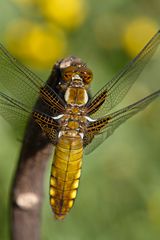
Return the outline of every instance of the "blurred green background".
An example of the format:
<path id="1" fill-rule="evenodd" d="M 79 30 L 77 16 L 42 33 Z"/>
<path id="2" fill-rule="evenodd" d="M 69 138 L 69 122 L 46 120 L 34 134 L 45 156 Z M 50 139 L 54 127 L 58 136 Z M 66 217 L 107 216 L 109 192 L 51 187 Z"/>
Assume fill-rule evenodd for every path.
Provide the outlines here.
<path id="1" fill-rule="evenodd" d="M 74 207 L 63 222 L 55 221 L 49 205 L 48 195 L 50 168 L 50 161 L 44 186 L 45 190 L 45 199 L 43 207 L 41 235 L 43 240 L 57 239 L 82 240 L 94 239 L 101 240 L 151 240 L 156 240 L 160 238 L 160 109 L 160 103 L 158 99 L 143 112 L 121 126 L 112 136 L 91 154 L 84 157 L 83 169 L 79 191 Z M 159 12 L 160 4 L 159 0 L 110 0 L 106 1 L 86 0 L 0 0 L 0 40 L 10 52 L 45 80 L 50 73 L 52 66 L 57 59 L 70 55 L 80 56 L 94 72 L 94 80 L 92 86 L 93 93 L 99 89 L 138 52 L 159 28 L 160 18 Z M 0 117 L 0 239 L 9 240 L 9 197 L 11 182 L 16 167 L 20 146 L 11 127 Z M 119 107 L 129 104 L 160 88 L 160 51 L 158 51 L 128 95 Z"/>

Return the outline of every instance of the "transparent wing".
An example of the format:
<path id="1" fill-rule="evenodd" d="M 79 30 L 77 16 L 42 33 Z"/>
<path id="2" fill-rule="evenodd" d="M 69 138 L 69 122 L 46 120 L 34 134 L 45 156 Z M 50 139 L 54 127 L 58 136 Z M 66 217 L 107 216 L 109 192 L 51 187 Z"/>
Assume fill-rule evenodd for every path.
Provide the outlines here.
<path id="1" fill-rule="evenodd" d="M 11 124 L 13 128 L 18 129 L 22 131 L 26 125 L 26 123 L 38 98 L 41 98 L 45 107 L 53 113 L 53 115 L 58 113 L 64 111 L 64 102 L 50 86 L 42 81 L 42 80 L 27 68 L 20 63 L 0 44 L 0 86 L 1 90 L 0 95 L 0 113 L 3 117 L 5 119 Z M 4 91 L 5 93 L 1 92 Z"/>
<path id="2" fill-rule="evenodd" d="M 97 93 L 90 101 L 88 105 L 88 114 L 93 118 L 103 117 L 105 115 L 122 100 L 137 78 L 142 71 L 147 62 L 148 62 L 156 50 L 158 46 L 160 43 L 160 31 L 158 31 L 142 50 L 129 64 L 124 67 L 120 73 L 119 73 L 110 81 L 99 91 Z"/>
<path id="3" fill-rule="evenodd" d="M 3 118 L 10 123 L 10 124 L 17 132 L 21 133 L 23 132 L 31 112 L 28 111 L 26 106 L 25 105 L 10 97 L 0 92 L 0 113 Z"/>
<path id="4" fill-rule="evenodd" d="M 86 129 L 87 133 L 85 137 L 85 145 L 86 143 L 85 153 L 88 154 L 94 150 L 97 147 L 107 138 L 111 135 L 112 135 L 115 129 L 124 122 L 131 117 L 146 107 L 153 101 L 158 97 L 160 97 L 160 90 L 159 90 L 139 101 L 120 110 L 113 113 L 109 114 L 102 118 L 100 118 L 90 123 Z"/>
<path id="5" fill-rule="evenodd" d="M 0 112 L 4 119 L 9 122 L 14 129 L 20 134 L 24 130 L 26 125 L 29 118 L 30 117 L 32 117 L 35 121 L 41 128 L 43 131 L 49 138 L 53 144 L 56 144 L 58 131 L 59 129 L 59 124 L 50 116 L 44 113 L 39 112 L 35 109 L 33 112 L 28 110 L 26 106 L 15 99 L 12 98 L 3 93 L 0 92 Z"/>
<path id="6" fill-rule="evenodd" d="M 41 79 L 28 69 L 17 61 L 0 43 L 0 83 L 9 93 L 9 95 L 17 99 L 22 103 L 25 103 L 28 107 L 29 109 L 32 108 L 38 96 L 40 88 L 42 87 L 44 83 Z"/>

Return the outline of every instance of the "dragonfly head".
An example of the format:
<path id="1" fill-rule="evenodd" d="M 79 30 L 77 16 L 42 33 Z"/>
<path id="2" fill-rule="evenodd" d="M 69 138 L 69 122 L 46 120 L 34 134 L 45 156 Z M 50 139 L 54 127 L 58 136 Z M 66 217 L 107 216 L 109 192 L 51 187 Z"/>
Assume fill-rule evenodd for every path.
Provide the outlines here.
<path id="1" fill-rule="evenodd" d="M 58 61 L 54 66 L 53 72 L 50 78 L 50 79 L 54 78 L 55 80 L 54 82 L 55 86 L 54 86 L 57 91 L 61 96 L 63 98 L 68 102 L 68 96 L 71 94 L 68 94 L 72 92 L 72 96 L 74 95 L 72 90 L 71 92 L 70 90 L 74 88 L 76 92 L 77 90 L 75 89 L 80 88 L 78 92 L 82 94 L 85 100 L 82 101 L 84 105 L 84 103 L 89 98 L 85 96 L 89 95 L 88 94 L 88 90 L 93 77 L 92 71 L 87 67 L 86 63 L 85 63 L 79 58 L 72 56 L 69 57 L 65 58 Z"/>
<path id="2" fill-rule="evenodd" d="M 85 66 L 80 64 L 78 64 L 74 66 L 69 66 L 66 68 L 62 70 L 62 79 L 64 83 L 68 86 L 81 87 L 85 87 L 83 88 L 88 89 L 89 86 L 92 80 L 93 76 L 92 71 Z"/>

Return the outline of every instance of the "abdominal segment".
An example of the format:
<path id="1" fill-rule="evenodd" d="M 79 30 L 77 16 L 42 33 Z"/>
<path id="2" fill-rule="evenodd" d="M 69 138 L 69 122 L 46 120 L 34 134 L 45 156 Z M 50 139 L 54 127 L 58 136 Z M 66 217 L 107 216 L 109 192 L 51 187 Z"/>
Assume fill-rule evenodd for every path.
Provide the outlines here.
<path id="1" fill-rule="evenodd" d="M 81 173 L 82 158 L 83 152 L 82 141 L 80 136 L 75 137 L 61 136 L 57 145 L 54 156 L 54 161 L 52 165 L 51 175 L 50 182 L 50 203 L 56 218 L 62 220 L 72 207 L 76 196 L 79 184 L 79 181 Z"/>

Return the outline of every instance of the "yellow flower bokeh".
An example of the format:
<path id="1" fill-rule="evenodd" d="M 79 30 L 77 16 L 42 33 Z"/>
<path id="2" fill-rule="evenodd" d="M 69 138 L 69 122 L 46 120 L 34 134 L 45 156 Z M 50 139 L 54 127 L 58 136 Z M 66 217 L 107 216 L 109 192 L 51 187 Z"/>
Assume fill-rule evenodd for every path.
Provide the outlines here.
<path id="1" fill-rule="evenodd" d="M 62 26 L 68 29 L 73 29 L 80 26 L 84 21 L 86 17 L 87 13 L 87 5 L 86 1 L 82 0 L 67 0 L 69 1 L 61 0 L 51 0 L 53 1 L 47 0 L 37 0 L 37 4 L 39 4 L 39 6 L 43 14 L 49 19 L 55 21 Z"/>
<path id="2" fill-rule="evenodd" d="M 153 19 L 145 17 L 141 17 L 132 21 L 126 26 L 122 39 L 123 44 L 126 51 L 131 57 L 134 57 L 144 46 L 151 37 L 157 32 L 158 28 L 158 24 Z"/>
<path id="3" fill-rule="evenodd" d="M 24 61 L 28 62 L 36 67 L 40 67 L 44 68 L 49 66 L 54 63 L 57 59 L 62 57 L 65 53 L 66 49 L 66 39 L 64 34 L 62 30 L 52 24 L 53 25 L 47 24 L 43 25 L 32 23 L 24 20 L 20 20 L 13 23 L 9 26 L 5 36 L 8 47 L 11 52 L 16 56 L 20 58 L 23 57 Z"/>

